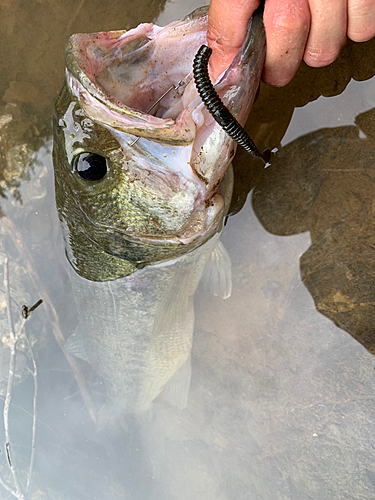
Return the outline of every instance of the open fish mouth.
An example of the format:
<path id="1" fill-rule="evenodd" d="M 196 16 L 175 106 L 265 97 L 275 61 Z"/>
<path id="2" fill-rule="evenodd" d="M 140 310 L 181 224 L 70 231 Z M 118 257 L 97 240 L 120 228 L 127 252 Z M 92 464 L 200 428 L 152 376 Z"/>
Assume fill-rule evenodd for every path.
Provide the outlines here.
<path id="1" fill-rule="evenodd" d="M 128 156 L 134 158 L 147 155 L 161 158 L 168 173 L 177 174 L 193 181 L 199 188 L 199 199 L 207 200 L 213 197 L 217 186 L 234 154 L 234 145 L 209 114 L 202 103 L 195 86 L 192 69 L 194 56 L 200 46 L 206 41 L 207 21 L 207 8 L 203 7 L 181 20 L 162 28 L 153 24 L 142 24 L 132 30 L 90 34 L 77 34 L 72 36 L 67 46 L 67 81 L 73 95 L 77 97 L 86 115 L 112 131 Z M 216 90 L 225 94 L 223 100 L 236 102 L 231 95 L 241 76 L 236 68 L 229 68 Z M 238 115 L 239 108 L 233 111 Z"/>
<path id="2" fill-rule="evenodd" d="M 193 59 L 200 46 L 206 42 L 208 7 L 203 7 L 181 20 L 162 27 L 151 24 L 142 24 L 132 30 L 72 35 L 66 48 L 66 84 L 56 105 L 54 158 L 57 200 L 60 217 L 70 234 L 65 240 L 74 247 L 74 233 L 82 233 L 96 246 L 108 253 L 136 263 L 161 261 L 192 250 L 202 244 L 218 230 L 229 204 L 227 191 L 230 184 L 222 181 L 235 152 L 235 144 L 206 109 L 197 92 L 193 76 Z M 257 24 L 251 21 L 244 44 L 231 64 L 216 82 L 215 89 L 230 112 L 242 123 L 246 120 L 255 96 L 264 62 L 265 40 L 262 21 Z M 78 177 L 74 169 L 75 158 L 86 151 L 106 157 L 108 172 L 104 179 L 90 184 Z"/>
<path id="3" fill-rule="evenodd" d="M 118 31 L 90 34 L 76 34 L 71 37 L 67 49 L 68 82 L 74 94 L 78 96 L 86 114 L 104 124 L 128 134 L 180 145 L 189 144 L 195 139 L 199 118 L 193 116 L 193 111 L 200 103 L 199 99 L 193 104 L 197 94 L 192 77 L 192 62 L 195 54 L 200 45 L 205 42 L 207 23 L 206 9 L 202 8 L 182 20 L 171 24 L 163 28 L 152 24 L 142 24 L 129 31 Z M 163 94 L 172 87 L 176 87 L 150 113 L 148 111 Z"/>

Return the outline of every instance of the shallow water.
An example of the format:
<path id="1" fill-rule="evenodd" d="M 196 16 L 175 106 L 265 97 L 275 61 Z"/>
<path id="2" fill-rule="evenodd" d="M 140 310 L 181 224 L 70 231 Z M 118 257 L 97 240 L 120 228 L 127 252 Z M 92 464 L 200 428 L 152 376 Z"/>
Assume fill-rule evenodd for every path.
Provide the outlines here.
<path id="1" fill-rule="evenodd" d="M 232 294 L 224 301 L 199 284 L 194 301 L 195 322 L 193 338 L 187 332 L 183 360 L 191 349 L 191 373 L 185 374 L 187 401 L 185 410 L 170 404 L 168 398 L 158 397 L 147 412 L 131 416 L 120 425 L 98 429 L 90 416 L 106 401 L 103 381 L 83 362 L 64 356 L 59 344 L 76 329 L 78 318 L 54 203 L 50 118 L 54 100 L 62 84 L 64 72 L 64 45 L 71 32 L 130 28 L 143 21 L 171 22 L 201 4 L 151 1 L 128 9 L 122 2 L 42 2 L 28 6 L 19 0 L 5 3 L 1 8 L 3 46 L 0 115 L 0 190 L 7 198 L 1 198 L 0 241 L 0 268 L 7 254 L 15 328 L 19 324 L 22 304 L 32 305 L 41 297 L 45 301 L 26 322 L 27 331 L 36 358 L 38 387 L 35 459 L 28 499 L 218 499 L 280 500 L 375 499 L 374 434 L 375 375 L 374 294 L 374 130 L 375 42 L 346 45 L 338 61 L 327 68 L 314 70 L 303 66 L 294 80 L 282 90 L 263 86 L 246 127 L 260 149 L 278 147 L 271 166 L 265 169 L 239 149 L 234 162 L 235 187 L 231 210 L 221 240 L 231 258 Z M 32 440 L 33 378 L 27 369 L 32 359 L 24 336 L 20 340 L 10 414 L 11 458 L 23 489 L 26 483 Z M 9 360 L 7 306 L 4 293 L 0 294 L 0 393 L 4 399 Z M 7 460 L 4 434 L 1 430 L 0 477 L 3 483 L 16 490 Z M 84 385 L 78 388 L 77 377 L 84 376 Z M 1 498 L 14 498 L 3 488 Z M 205 259 L 204 252 L 194 258 L 199 262 Z"/>

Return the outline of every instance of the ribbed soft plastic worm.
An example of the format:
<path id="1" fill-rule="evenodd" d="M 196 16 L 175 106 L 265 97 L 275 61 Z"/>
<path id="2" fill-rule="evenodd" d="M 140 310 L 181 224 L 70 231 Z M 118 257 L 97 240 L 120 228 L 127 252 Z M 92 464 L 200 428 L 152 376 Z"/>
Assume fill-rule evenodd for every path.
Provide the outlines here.
<path id="1" fill-rule="evenodd" d="M 244 148 L 251 155 L 262 160 L 266 164 L 269 162 L 271 154 L 270 149 L 261 153 L 242 126 L 238 122 L 224 105 L 214 88 L 211 82 L 208 71 L 208 62 L 213 50 L 206 45 L 202 45 L 195 56 L 193 64 L 193 71 L 196 88 L 205 106 L 216 121 L 230 137 Z"/>

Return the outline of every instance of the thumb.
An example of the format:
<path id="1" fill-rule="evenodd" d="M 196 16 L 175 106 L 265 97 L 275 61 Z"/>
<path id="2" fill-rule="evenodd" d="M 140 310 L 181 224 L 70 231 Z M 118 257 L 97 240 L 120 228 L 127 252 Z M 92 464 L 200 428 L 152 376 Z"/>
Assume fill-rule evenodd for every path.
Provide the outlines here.
<path id="1" fill-rule="evenodd" d="M 208 16 L 208 22 L 207 41 L 213 52 L 210 61 L 210 67 L 213 78 L 216 79 L 230 64 L 236 55 L 244 40 L 249 20 L 256 9 L 260 5 L 260 0 L 211 0 Z"/>

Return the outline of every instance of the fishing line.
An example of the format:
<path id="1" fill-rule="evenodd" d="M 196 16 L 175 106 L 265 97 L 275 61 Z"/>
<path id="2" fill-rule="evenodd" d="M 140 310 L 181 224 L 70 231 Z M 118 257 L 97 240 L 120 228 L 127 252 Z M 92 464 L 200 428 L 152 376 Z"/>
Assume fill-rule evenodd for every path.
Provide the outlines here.
<path id="1" fill-rule="evenodd" d="M 173 90 L 178 90 L 181 86 L 185 85 L 185 81 L 184 80 L 180 80 L 176 85 L 173 85 L 158 98 L 158 99 L 146 112 L 148 115 L 156 106 L 167 94 Z M 128 146 L 132 147 L 135 143 L 136 144 L 140 137 L 138 137 Z"/>

